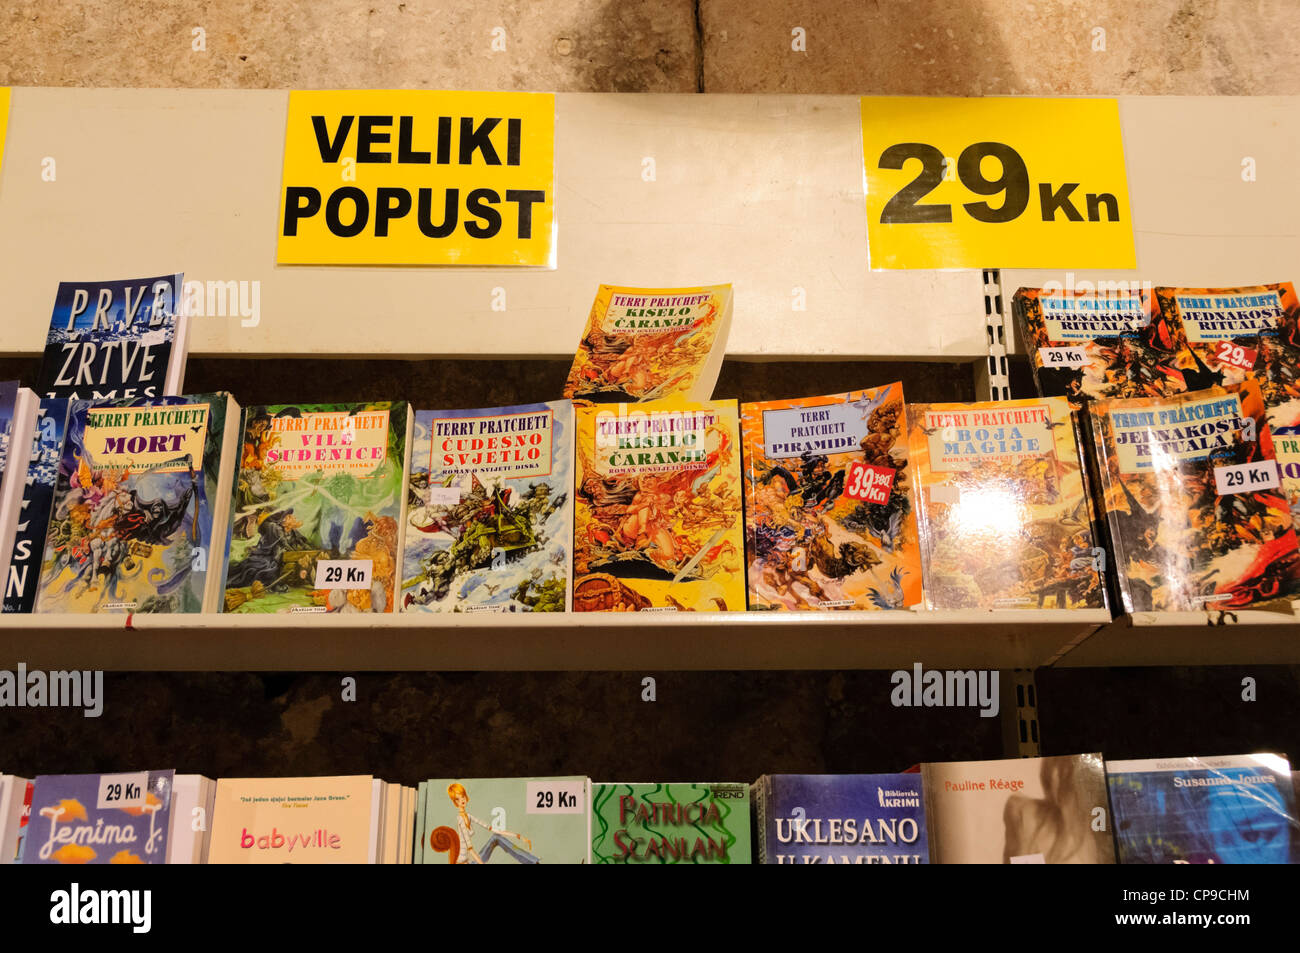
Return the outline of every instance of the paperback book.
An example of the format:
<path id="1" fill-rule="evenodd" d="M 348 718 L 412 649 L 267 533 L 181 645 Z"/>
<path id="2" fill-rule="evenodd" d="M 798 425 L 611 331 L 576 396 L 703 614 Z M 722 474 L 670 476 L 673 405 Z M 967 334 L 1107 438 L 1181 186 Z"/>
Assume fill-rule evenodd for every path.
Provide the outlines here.
<path id="1" fill-rule="evenodd" d="M 366 864 L 374 862 L 378 819 L 375 779 L 369 776 L 345 776 L 337 777 L 221 779 L 217 781 L 207 861 L 213 864 Z"/>
<path id="2" fill-rule="evenodd" d="M 994 863 L 1096 864 L 1114 862 L 1114 844 L 1106 821 L 1107 795 L 1105 774 L 1101 754 L 970 762 L 928 763 L 921 766 L 932 857 L 935 864 Z"/>
<path id="3" fill-rule="evenodd" d="M 1261 334 L 1281 330 L 1287 307 L 1296 308 L 1295 288 L 1289 283 L 1275 284 L 1229 288 L 1196 288 L 1156 287 L 1155 294 L 1160 314 L 1170 326 L 1180 326 L 1195 364 L 1201 387 L 1238 383 L 1252 375 L 1259 358 L 1258 340 Z"/>
<path id="4" fill-rule="evenodd" d="M 668 401 L 577 408 L 573 611 L 696 611 L 743 610 L 746 602 L 738 411 L 735 400 L 702 402 Z"/>
<path id="5" fill-rule="evenodd" d="M 596 864 L 751 864 L 749 788 L 746 784 L 669 783 L 657 784 L 597 783 L 592 785 L 592 862 Z"/>
<path id="6" fill-rule="evenodd" d="M 520 611 L 563 612 L 570 606 L 573 520 L 573 406 L 568 400 L 477 410 L 423 411 L 416 412 L 407 490 L 407 513 L 402 578 L 402 606 L 405 611 Z"/>
<path id="7" fill-rule="evenodd" d="M 1066 396 L 1077 410 L 1088 399 L 1156 396 L 1177 393 L 1210 383 L 1195 378 L 1195 365 L 1180 326 L 1155 308 L 1151 294 L 1145 291 L 1068 292 L 1037 288 L 1020 288 L 1012 299 L 1012 308 L 1033 367 L 1040 396 Z"/>
<path id="8" fill-rule="evenodd" d="M 1119 862 L 1126 864 L 1290 864 L 1300 861 L 1300 823 L 1297 819 L 1291 773 L 1287 759 L 1278 755 L 1257 754 L 1225 757 L 1160 759 L 1110 762 L 1106 765 Z"/>
<path id="9" fill-rule="evenodd" d="M 909 404 L 908 420 L 925 577 L 926 606 L 932 609 L 1105 609 L 1104 552 L 1094 537 L 1093 513 L 1069 404 L 1063 396 L 981 403 Z"/>
<path id="10" fill-rule="evenodd" d="M 22 516 L 22 501 L 36 411 L 36 398 L 34 393 L 14 382 L 0 382 L 0 578 L 7 587 L 10 576 L 10 561 Z"/>
<path id="11" fill-rule="evenodd" d="M 183 274 L 177 274 L 149 278 L 96 282 L 62 282 L 58 285 L 37 391 L 41 396 L 88 400 L 137 400 L 181 393 L 186 355 L 188 322 L 185 314 Z"/>
<path id="12" fill-rule="evenodd" d="M 2 610 L 6 613 L 30 613 L 34 608 L 60 462 L 62 457 L 68 417 L 71 401 L 63 398 L 41 398 L 39 402 L 25 484 L 22 492 L 21 507 L 16 523 L 14 544 L 4 588 Z"/>
<path id="13" fill-rule="evenodd" d="M 563 393 L 579 404 L 604 403 L 627 403 L 674 398 L 701 401 L 710 399 L 722 363 L 732 312 L 732 289 L 730 284 L 684 288 L 640 288 L 600 285 Z"/>
<path id="14" fill-rule="evenodd" d="M 577 864 L 590 862 L 591 836 L 591 781 L 583 777 L 499 779 L 432 779 L 424 783 L 418 825 L 423 834 L 414 861 L 426 864 Z"/>
<path id="15" fill-rule="evenodd" d="M 765 775 L 754 784 L 755 807 L 758 813 L 758 863 L 768 864 L 925 864 L 930 862 L 930 845 L 922 778 L 918 773 L 871 775 Z"/>
<path id="16" fill-rule="evenodd" d="M 1266 407 L 1276 455 L 1282 474 L 1282 487 L 1287 496 L 1295 520 L 1300 521 L 1300 306 L 1293 285 L 1287 283 L 1276 286 L 1281 313 L 1276 326 L 1261 331 L 1256 342 L 1258 353 L 1254 362 L 1254 374 L 1259 383 Z"/>
<path id="17" fill-rule="evenodd" d="M 239 468 L 231 511 L 229 561 L 225 583 L 224 611 L 243 613 L 326 612 L 392 612 L 395 604 L 405 511 L 405 476 L 412 421 L 406 402 L 373 403 L 256 406 L 246 409 Z"/>
<path id="18" fill-rule="evenodd" d="M 37 613 L 214 613 L 219 605 L 226 522 L 237 448 L 239 407 L 227 393 L 214 393 L 109 404 L 75 401 L 71 406 L 53 497 L 36 601 Z"/>
<path id="19" fill-rule="evenodd" d="M 23 846 L 23 864 L 161 864 L 166 862 L 173 795 L 173 770 L 115 774 L 39 775 L 33 781 L 31 822 Z"/>
<path id="20" fill-rule="evenodd" d="M 918 530 L 912 493 L 902 384 L 896 383 L 839 395 L 742 404 L 741 413 L 745 474 L 745 522 L 749 608 L 775 610 L 816 609 L 902 609 L 921 601 L 922 578 Z"/>
<path id="21" fill-rule="evenodd" d="M 1090 409 L 1105 509 L 1109 520 L 1117 574 L 1125 611 L 1234 610 L 1300 593 L 1300 555 L 1290 509 L 1282 490 L 1259 384 L 1251 378 L 1239 383 L 1161 399 L 1122 399 L 1095 403 Z"/>

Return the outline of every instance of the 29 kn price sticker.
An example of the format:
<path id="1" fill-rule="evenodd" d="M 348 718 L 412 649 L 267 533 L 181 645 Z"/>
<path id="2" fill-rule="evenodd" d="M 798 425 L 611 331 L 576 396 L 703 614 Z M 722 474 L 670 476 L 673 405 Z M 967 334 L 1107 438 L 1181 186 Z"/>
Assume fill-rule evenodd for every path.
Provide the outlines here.
<path id="1" fill-rule="evenodd" d="M 870 265 L 873 269 L 1030 268 L 1135 268 L 1136 259 L 1117 100 L 1109 99 L 865 97 L 860 100 Z"/>

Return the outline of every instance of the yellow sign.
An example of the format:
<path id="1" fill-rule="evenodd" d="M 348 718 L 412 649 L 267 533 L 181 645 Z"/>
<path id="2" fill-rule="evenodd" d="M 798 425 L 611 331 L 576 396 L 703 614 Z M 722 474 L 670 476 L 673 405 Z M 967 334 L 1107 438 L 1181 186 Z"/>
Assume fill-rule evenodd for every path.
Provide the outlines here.
<path id="1" fill-rule="evenodd" d="M 6 87 L 0 87 L 0 169 L 2 169 L 5 142 L 7 130 L 7 125 L 10 103 L 10 89 Z"/>
<path id="2" fill-rule="evenodd" d="M 327 265 L 554 265 L 554 97 L 551 93 L 406 91 L 292 91 L 290 95 L 283 166 L 277 250 L 277 263 Z"/>
<path id="3" fill-rule="evenodd" d="M 874 269 L 1029 268 L 1135 268 L 1136 259 L 1117 101 L 1110 99 L 862 97 L 861 110 L 870 267 Z"/>

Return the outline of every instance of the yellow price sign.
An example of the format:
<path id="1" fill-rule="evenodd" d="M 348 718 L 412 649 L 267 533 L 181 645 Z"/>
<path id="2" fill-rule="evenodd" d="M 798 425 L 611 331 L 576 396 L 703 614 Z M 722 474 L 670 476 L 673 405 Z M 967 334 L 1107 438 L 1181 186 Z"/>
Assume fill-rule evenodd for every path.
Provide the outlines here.
<path id="1" fill-rule="evenodd" d="M 279 264 L 346 265 L 554 265 L 554 95 L 505 92 L 369 91 L 294 91 L 290 93 L 281 188 L 277 256 Z"/>
<path id="2" fill-rule="evenodd" d="M 2 169 L 5 143 L 10 105 L 10 88 L 6 87 L 0 87 L 0 169 Z"/>
<path id="3" fill-rule="evenodd" d="M 1117 100 L 1102 99 L 862 97 L 861 112 L 870 266 L 875 269 L 1032 268 L 1135 268 L 1136 259 Z"/>

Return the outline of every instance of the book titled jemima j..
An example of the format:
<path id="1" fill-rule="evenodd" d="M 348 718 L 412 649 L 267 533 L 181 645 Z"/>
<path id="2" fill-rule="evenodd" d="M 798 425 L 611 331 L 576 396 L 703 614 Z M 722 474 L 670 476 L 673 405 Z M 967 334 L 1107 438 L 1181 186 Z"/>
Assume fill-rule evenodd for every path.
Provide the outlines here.
<path id="1" fill-rule="evenodd" d="M 23 847 L 22 864 L 166 864 L 172 810 L 174 771 L 166 770 L 116 774 L 44 775 L 34 778 L 30 826 Z"/>

